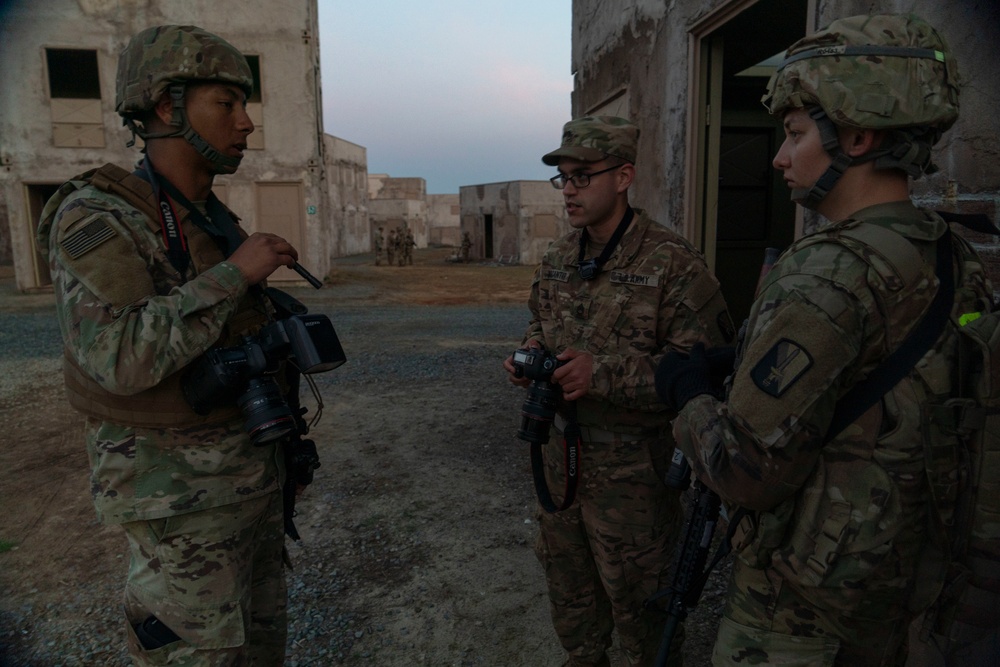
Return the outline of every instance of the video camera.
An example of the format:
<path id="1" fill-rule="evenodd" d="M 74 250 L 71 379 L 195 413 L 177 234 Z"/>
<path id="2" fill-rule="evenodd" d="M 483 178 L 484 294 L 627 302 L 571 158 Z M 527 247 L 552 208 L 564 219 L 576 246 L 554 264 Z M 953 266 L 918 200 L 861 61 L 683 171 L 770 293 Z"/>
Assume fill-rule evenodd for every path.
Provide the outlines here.
<path id="1" fill-rule="evenodd" d="M 347 360 L 332 323 L 326 315 L 310 315 L 290 315 L 266 325 L 256 335 L 244 336 L 242 345 L 209 350 L 190 367 L 182 381 L 182 391 L 189 405 L 199 414 L 206 415 L 215 407 L 238 403 L 245 421 L 245 427 L 254 445 L 263 445 L 285 436 L 296 428 L 296 415 L 288 404 L 275 378 L 282 361 L 292 362 L 304 375 L 334 370 Z"/>

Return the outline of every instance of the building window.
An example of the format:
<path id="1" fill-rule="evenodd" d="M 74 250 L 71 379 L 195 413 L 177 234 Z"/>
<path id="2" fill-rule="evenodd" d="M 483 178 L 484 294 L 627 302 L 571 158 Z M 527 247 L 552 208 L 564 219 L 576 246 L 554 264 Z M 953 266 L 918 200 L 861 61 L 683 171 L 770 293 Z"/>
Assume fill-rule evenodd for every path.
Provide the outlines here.
<path id="1" fill-rule="evenodd" d="M 246 55 L 246 59 L 253 75 L 253 91 L 247 102 L 247 112 L 254 124 L 255 128 L 248 138 L 248 149 L 264 150 L 265 146 L 265 137 L 262 104 L 262 97 L 260 67 L 260 57 L 255 55 Z"/>
<path id="2" fill-rule="evenodd" d="M 88 147 L 101 148 L 105 146 L 104 128 L 102 120 L 100 82 L 96 51 L 79 49 L 46 49 L 46 56 L 51 106 L 51 117 L 54 145 L 61 147 Z"/>

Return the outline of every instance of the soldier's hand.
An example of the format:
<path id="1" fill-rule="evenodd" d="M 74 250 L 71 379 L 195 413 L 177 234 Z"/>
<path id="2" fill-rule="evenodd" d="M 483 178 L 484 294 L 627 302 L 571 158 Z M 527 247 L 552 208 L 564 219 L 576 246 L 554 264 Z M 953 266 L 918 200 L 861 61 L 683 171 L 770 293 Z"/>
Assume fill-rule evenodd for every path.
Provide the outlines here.
<path id="1" fill-rule="evenodd" d="M 558 360 L 568 362 L 553 371 L 553 380 L 561 386 L 564 398 L 569 401 L 576 400 L 585 396 L 590 388 L 593 371 L 593 356 L 587 352 L 572 349 L 568 349 L 556 356 Z"/>
<path id="2" fill-rule="evenodd" d="M 253 234 L 242 243 L 228 259 L 232 264 L 236 265 L 247 279 L 250 285 L 255 285 L 269 276 L 278 268 L 282 266 L 290 267 L 297 261 L 298 255 L 296 249 L 284 239 L 274 234 L 257 232 Z"/>
<path id="3" fill-rule="evenodd" d="M 511 383 L 517 386 L 527 388 L 531 382 L 530 378 L 516 376 L 516 368 L 513 363 L 513 354 L 512 354 L 503 361 L 504 368 L 509 374 L 508 378 Z M 535 340 L 529 340 L 524 347 L 528 348 L 537 349 L 542 346 Z"/>

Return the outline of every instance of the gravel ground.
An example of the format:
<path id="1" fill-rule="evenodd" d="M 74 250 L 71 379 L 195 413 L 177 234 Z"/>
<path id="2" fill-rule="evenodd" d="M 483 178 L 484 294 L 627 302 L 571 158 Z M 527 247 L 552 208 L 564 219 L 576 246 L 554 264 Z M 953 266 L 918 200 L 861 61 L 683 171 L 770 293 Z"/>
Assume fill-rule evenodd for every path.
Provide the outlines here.
<path id="1" fill-rule="evenodd" d="M 548 623 L 541 572 L 531 553 L 534 497 L 525 447 L 514 436 L 522 393 L 504 381 L 500 361 L 520 338 L 528 317 L 524 306 L 332 306 L 327 302 L 318 308 L 333 319 L 349 360 L 343 367 L 315 377 L 326 404 L 324 420 L 314 433 L 324 462 L 301 504 L 297 522 L 304 541 L 289 545 L 295 569 L 289 576 L 289 665 L 457 665 L 539 666 L 559 664 L 562 656 Z M 24 590 L 11 572 L 0 574 L 10 593 L 0 605 L 0 667 L 127 666 L 118 607 L 126 566 L 125 546 L 119 530 L 100 526 L 92 519 L 92 530 L 115 547 L 80 572 L 67 571 L 55 585 Z M 0 314 L 0 406 L 6 415 L 30 406 L 32 392 L 61 395 L 60 336 L 49 308 Z M 688 624 L 688 665 L 706 664 L 725 585 L 715 576 L 695 617 Z M 296 294 L 309 303 L 310 291 Z"/>

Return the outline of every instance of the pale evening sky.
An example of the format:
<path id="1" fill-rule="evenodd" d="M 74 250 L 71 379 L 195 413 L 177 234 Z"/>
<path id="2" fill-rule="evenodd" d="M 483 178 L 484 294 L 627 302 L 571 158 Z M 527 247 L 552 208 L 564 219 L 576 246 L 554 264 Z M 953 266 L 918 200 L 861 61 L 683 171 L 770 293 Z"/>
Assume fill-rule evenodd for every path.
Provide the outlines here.
<path id="1" fill-rule="evenodd" d="M 319 12 L 324 131 L 367 148 L 368 172 L 426 179 L 428 194 L 457 193 L 459 186 L 521 179 L 538 180 L 552 177 L 556 170 L 541 163 L 540 156 L 558 146 L 563 123 L 570 119 L 571 68 L 571 0 L 365 0 L 318 0 Z"/>

